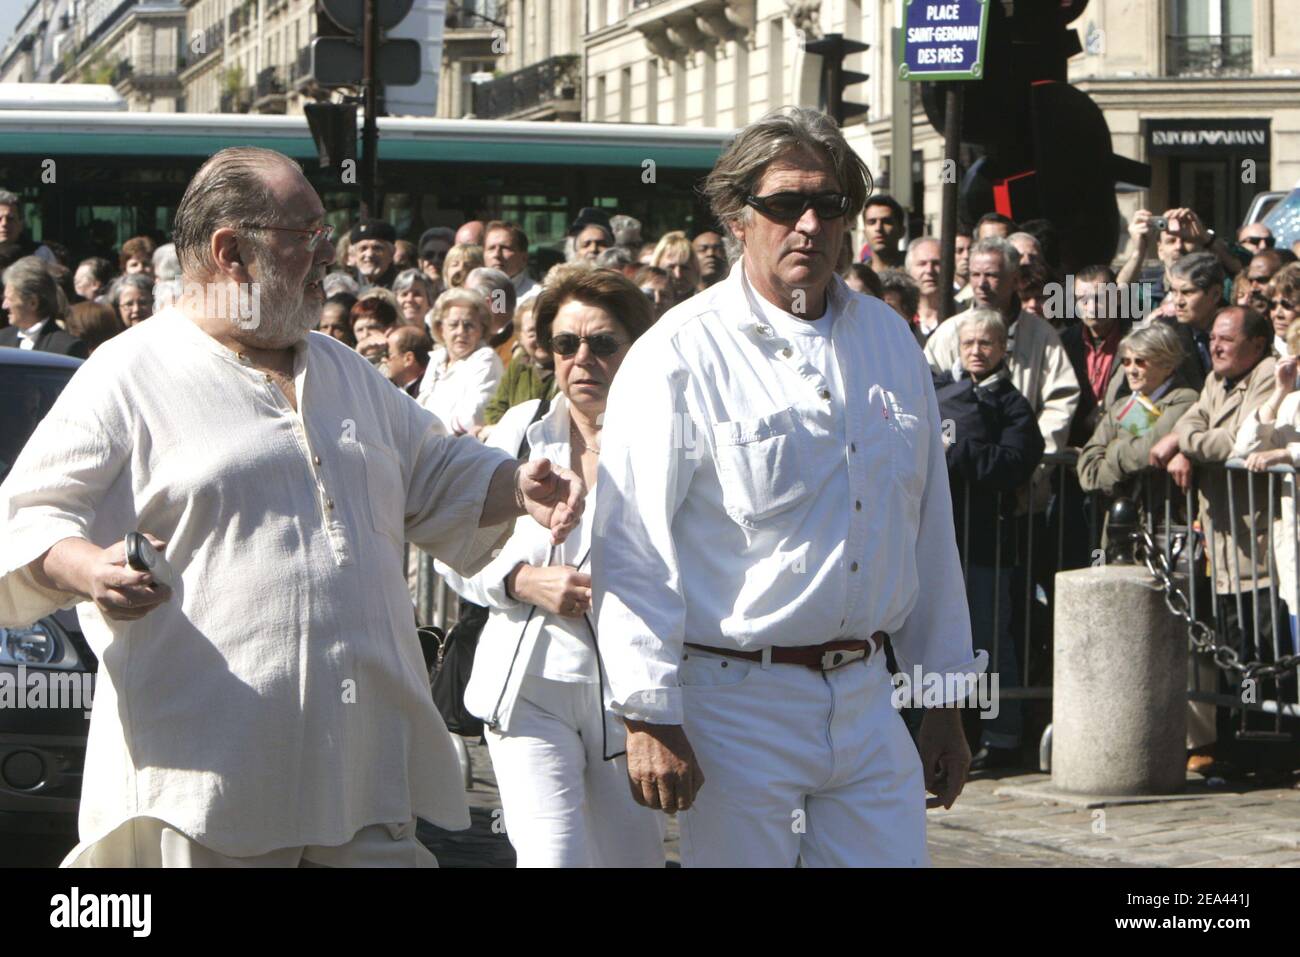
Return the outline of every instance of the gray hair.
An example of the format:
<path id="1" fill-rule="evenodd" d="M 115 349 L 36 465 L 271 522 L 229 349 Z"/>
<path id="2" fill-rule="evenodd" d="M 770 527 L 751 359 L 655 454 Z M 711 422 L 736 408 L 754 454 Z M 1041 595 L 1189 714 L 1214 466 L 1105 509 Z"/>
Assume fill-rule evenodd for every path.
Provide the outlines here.
<path id="1" fill-rule="evenodd" d="M 218 228 L 233 227 L 244 221 L 259 221 L 279 205 L 266 182 L 266 173 L 277 164 L 297 165 L 283 154 L 259 147 L 240 146 L 223 149 L 206 161 L 189 183 L 176 212 L 173 233 L 177 255 L 183 272 L 198 276 L 212 272 L 216 267 L 209 250 L 210 237 Z"/>
<path id="2" fill-rule="evenodd" d="M 431 305 L 436 297 L 436 291 L 433 282 L 420 269 L 408 268 L 397 275 L 392 284 L 392 291 L 397 294 L 407 290 L 412 286 L 420 286 L 424 292 L 425 297 Z"/>
<path id="3" fill-rule="evenodd" d="M 1119 353 L 1143 358 L 1155 364 L 1166 366 L 1171 369 L 1177 368 L 1185 357 L 1185 351 L 1176 332 L 1167 323 L 1153 322 L 1134 329 L 1123 338 L 1119 344 Z"/>
<path id="4" fill-rule="evenodd" d="M 1014 240 L 1026 240 L 1030 242 L 1042 252 L 1042 244 L 1038 237 L 1030 233 L 1022 231 L 1018 231 L 1007 236 L 1006 239 L 1014 245 Z"/>
<path id="5" fill-rule="evenodd" d="M 328 298 L 340 294 L 346 294 L 359 299 L 360 291 L 360 285 L 354 277 L 344 271 L 336 271 L 327 274 L 322 281 L 322 289 L 324 296 Z"/>
<path id="6" fill-rule="evenodd" d="M 488 336 L 491 325 L 491 313 L 487 300 L 479 293 L 471 289 L 462 287 L 452 287 L 439 296 L 432 309 L 431 326 L 440 327 L 441 323 L 450 309 L 456 306 L 468 306 L 474 310 L 480 321 L 484 337 Z"/>
<path id="7" fill-rule="evenodd" d="M 9 190 L 0 188 L 0 206 L 10 206 L 17 209 L 21 218 L 22 212 L 22 205 L 19 196 Z"/>
<path id="8" fill-rule="evenodd" d="M 996 254 L 1002 257 L 1002 275 L 1006 276 L 1018 270 L 1020 266 L 1020 252 L 1005 238 L 994 236 L 989 236 L 974 242 L 969 249 L 969 257 L 968 262 L 973 261 L 975 256 L 983 254 Z"/>
<path id="9" fill-rule="evenodd" d="M 155 297 L 155 283 L 152 278 L 140 273 L 119 275 L 113 282 L 107 294 L 108 301 L 115 307 L 120 305 L 121 294 L 128 288 L 133 288 L 147 295 L 152 301 Z"/>
<path id="10" fill-rule="evenodd" d="M 889 268 L 883 270 L 878 274 L 882 288 L 882 298 L 885 293 L 892 292 L 899 294 L 902 299 L 904 310 L 907 314 L 906 318 L 910 319 L 916 312 L 919 304 L 920 292 L 918 284 L 902 270 Z"/>
<path id="11" fill-rule="evenodd" d="M 466 276 L 464 283 L 465 288 L 479 292 L 484 298 L 493 313 L 499 312 L 496 305 L 504 299 L 504 312 L 507 317 L 513 316 L 517 303 L 517 292 L 508 275 L 499 269 L 484 266 L 472 269 Z M 487 293 L 482 292 L 486 287 Z"/>
<path id="12" fill-rule="evenodd" d="M 914 252 L 922 243 L 934 243 L 940 246 L 941 251 L 942 247 L 939 238 L 929 235 L 923 235 L 912 240 L 907 244 L 904 262 L 904 268 L 910 273 L 913 265 L 914 257 Z"/>
<path id="13" fill-rule="evenodd" d="M 67 298 L 42 259 L 34 255 L 20 258 L 7 268 L 0 279 L 6 287 L 12 287 L 17 297 L 25 303 L 30 303 L 41 320 L 62 319 L 68 311 Z"/>
<path id="14" fill-rule="evenodd" d="M 985 307 L 979 307 L 968 310 L 957 318 L 957 331 L 959 339 L 964 329 L 968 326 L 990 330 L 1005 348 L 1008 338 L 1008 329 L 1005 320 L 996 310 Z"/>
<path id="15" fill-rule="evenodd" d="M 1203 291 L 1214 285 L 1222 286 L 1225 278 L 1225 271 L 1214 254 L 1206 252 L 1188 253 L 1176 261 L 1170 268 L 1170 277 L 1188 280 L 1198 289 Z"/>
<path id="16" fill-rule="evenodd" d="M 636 257 L 628 247 L 615 245 L 609 248 L 599 255 L 596 260 L 597 267 L 617 270 L 621 271 L 624 267 L 638 264 Z"/>
<path id="17" fill-rule="evenodd" d="M 167 281 L 177 279 L 181 276 L 180 266 L 174 243 L 170 243 L 157 247 L 152 259 L 154 273 L 158 280 Z"/>
<path id="18" fill-rule="evenodd" d="M 789 107 L 769 113 L 740 132 L 720 157 L 700 190 L 710 204 L 715 219 L 725 226 L 752 214 L 744 200 L 756 191 L 766 169 L 775 160 L 794 151 L 809 151 L 829 159 L 840 187 L 850 199 L 846 215 L 850 220 L 859 215 L 871 189 L 871 177 L 866 165 L 848 144 L 836 122 L 824 113 L 807 108 Z"/>

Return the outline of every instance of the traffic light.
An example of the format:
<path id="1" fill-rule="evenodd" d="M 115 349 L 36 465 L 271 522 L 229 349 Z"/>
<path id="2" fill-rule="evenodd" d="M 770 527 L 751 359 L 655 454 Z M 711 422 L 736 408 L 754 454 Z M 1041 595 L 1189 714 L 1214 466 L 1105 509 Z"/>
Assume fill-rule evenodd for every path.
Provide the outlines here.
<path id="1" fill-rule="evenodd" d="M 1067 60 L 1082 49 L 1076 32 L 1067 25 L 1085 9 L 1088 0 L 1064 0 L 1058 3 L 1018 3 L 1009 17 L 1002 3 L 990 3 L 983 80 L 963 83 L 962 141 L 977 147 L 983 155 L 972 165 L 961 185 L 963 216 L 972 223 L 985 213 L 996 211 L 1018 221 L 1041 218 L 1051 220 L 1061 238 L 1061 265 L 1068 271 L 1114 258 L 1119 236 L 1119 213 L 1114 191 L 1117 181 L 1150 186 L 1150 167 L 1114 154 L 1105 118 L 1092 100 L 1067 82 Z M 928 118 L 943 131 L 945 83 L 927 83 L 921 94 Z"/>
<path id="2" fill-rule="evenodd" d="M 314 141 L 317 145 L 321 168 L 341 169 L 346 160 L 357 161 L 357 126 L 355 102 L 339 103 L 305 103 L 303 109 Z"/>
<path id="3" fill-rule="evenodd" d="M 822 66 L 820 74 L 820 108 L 833 117 L 841 127 L 848 121 L 868 111 L 868 105 L 843 102 L 844 87 L 866 81 L 869 77 L 865 74 L 844 70 L 843 61 L 846 56 L 866 51 L 870 45 L 846 38 L 840 33 L 830 33 L 819 39 L 807 42 L 804 48 L 808 54 L 822 57 Z"/>

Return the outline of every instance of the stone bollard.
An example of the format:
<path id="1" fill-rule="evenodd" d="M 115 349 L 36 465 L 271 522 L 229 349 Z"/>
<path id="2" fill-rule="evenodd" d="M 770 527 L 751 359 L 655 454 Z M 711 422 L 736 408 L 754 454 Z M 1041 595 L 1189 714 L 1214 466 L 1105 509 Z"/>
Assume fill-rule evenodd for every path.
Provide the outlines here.
<path id="1" fill-rule="evenodd" d="M 1111 565 L 1059 573 L 1055 580 L 1055 598 L 1052 784 L 1063 791 L 1100 795 L 1143 795 L 1182 791 L 1186 778 L 1187 655 L 1189 646 L 1183 622 L 1166 608 L 1162 592 L 1144 566 Z"/>

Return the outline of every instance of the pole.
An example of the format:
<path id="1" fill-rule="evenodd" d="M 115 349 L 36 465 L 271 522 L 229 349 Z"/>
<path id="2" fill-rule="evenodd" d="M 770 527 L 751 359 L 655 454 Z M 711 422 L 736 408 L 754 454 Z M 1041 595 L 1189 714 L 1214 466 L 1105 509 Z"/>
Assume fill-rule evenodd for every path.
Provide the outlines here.
<path id="1" fill-rule="evenodd" d="M 362 206 L 361 214 L 363 218 L 377 217 L 379 212 L 376 206 L 376 195 L 378 172 L 377 139 L 377 78 L 378 20 L 376 8 L 377 0 L 364 0 L 363 31 L 364 120 L 363 127 Z"/>
<path id="2" fill-rule="evenodd" d="M 914 83 L 897 81 L 891 84 L 893 93 L 891 109 L 891 167 L 889 192 L 909 214 L 914 211 L 913 181 L 912 176 L 913 128 L 912 94 Z M 891 31 L 891 47 L 896 56 L 892 76 L 898 76 L 898 67 L 903 63 L 900 30 L 894 27 Z M 906 229 L 907 223 L 899 225 Z"/>
<path id="3" fill-rule="evenodd" d="M 940 283 L 942 295 L 941 321 L 950 318 L 954 312 L 953 287 L 955 272 L 955 248 L 958 187 L 956 172 L 962 122 L 963 90 L 961 82 L 949 82 L 945 96 L 945 105 L 941 251 L 941 270 Z M 910 174 L 910 156 L 908 167 Z"/>

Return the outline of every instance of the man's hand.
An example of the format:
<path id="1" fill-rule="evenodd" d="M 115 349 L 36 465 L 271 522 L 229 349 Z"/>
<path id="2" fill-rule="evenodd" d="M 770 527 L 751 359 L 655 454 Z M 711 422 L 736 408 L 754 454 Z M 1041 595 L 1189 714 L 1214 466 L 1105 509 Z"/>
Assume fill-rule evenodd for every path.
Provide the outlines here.
<path id="1" fill-rule="evenodd" d="M 1285 449 L 1250 453 L 1245 462 L 1247 469 L 1253 472 L 1262 472 L 1273 465 L 1291 464 L 1291 457 L 1289 452 Z"/>
<path id="2" fill-rule="evenodd" d="M 1153 215 L 1149 210 L 1140 209 L 1134 215 L 1127 230 L 1132 242 L 1132 249 L 1134 253 L 1139 251 L 1145 253 L 1154 237 L 1150 221 Z"/>
<path id="3" fill-rule="evenodd" d="M 1171 433 L 1158 441 L 1154 444 L 1149 454 L 1149 464 L 1155 468 L 1166 468 L 1171 460 L 1179 453 L 1178 437 Z"/>
<path id="4" fill-rule="evenodd" d="M 582 479 L 569 469 L 553 465 L 548 459 L 537 459 L 519 465 L 516 475 L 517 501 L 538 523 L 550 530 L 552 544 L 561 544 L 577 524 L 584 508 L 586 490 Z"/>
<path id="5" fill-rule="evenodd" d="M 1175 208 L 1167 211 L 1165 215 L 1169 222 L 1168 232 L 1179 236 L 1191 244 L 1193 248 L 1202 249 L 1208 246 L 1212 240 L 1206 228 L 1195 211 L 1189 208 Z"/>
<path id="6" fill-rule="evenodd" d="M 971 755 L 962 726 L 960 708 L 935 708 L 925 711 L 916 744 L 922 761 L 926 790 L 937 797 L 926 799 L 926 808 L 941 806 L 948 809 L 952 807 L 963 788 L 970 768 Z"/>
<path id="7" fill-rule="evenodd" d="M 1166 469 L 1179 489 L 1185 491 L 1190 488 L 1193 474 L 1193 466 L 1191 462 L 1183 453 L 1179 452 L 1167 464 Z"/>
<path id="8" fill-rule="evenodd" d="M 93 601 L 107 619 L 131 621 L 139 619 L 172 597 L 171 588 L 153 579 L 152 574 L 132 569 L 126 565 L 124 541 L 119 541 L 104 550 L 83 539 L 69 538 L 60 541 L 29 566 L 35 578 L 43 586 L 77 594 L 83 599 Z M 147 533 L 146 538 L 160 553 L 167 543 Z"/>
<path id="9" fill-rule="evenodd" d="M 656 725 L 627 719 L 627 763 L 630 787 L 635 801 L 643 806 L 670 814 L 689 809 L 704 782 L 704 777 L 681 725 Z"/>
<path id="10" fill-rule="evenodd" d="M 534 567 L 520 562 L 511 573 L 508 583 L 509 592 L 521 601 L 538 606 L 550 613 L 572 618 L 580 618 L 591 609 L 591 580 L 589 575 L 579 572 L 575 567 L 568 565 Z"/>

